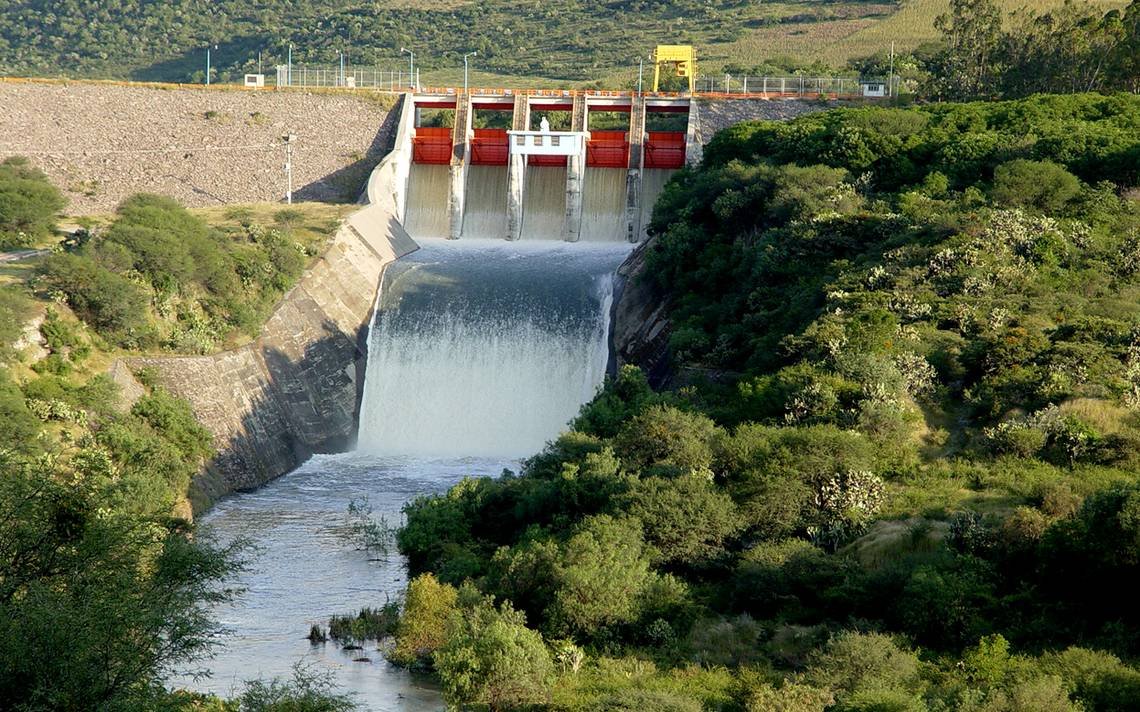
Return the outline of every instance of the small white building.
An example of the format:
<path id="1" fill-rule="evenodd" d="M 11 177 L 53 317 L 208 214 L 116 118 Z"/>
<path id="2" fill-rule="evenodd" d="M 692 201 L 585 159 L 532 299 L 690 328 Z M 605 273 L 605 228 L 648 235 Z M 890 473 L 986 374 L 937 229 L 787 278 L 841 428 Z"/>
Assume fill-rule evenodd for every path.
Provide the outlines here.
<path id="1" fill-rule="evenodd" d="M 262 88 L 265 84 L 265 74 L 244 74 L 244 86 L 254 88 Z"/>
<path id="2" fill-rule="evenodd" d="M 864 97 L 873 98 L 881 98 L 887 96 L 887 83 L 883 80 L 860 80 L 861 95 Z"/>

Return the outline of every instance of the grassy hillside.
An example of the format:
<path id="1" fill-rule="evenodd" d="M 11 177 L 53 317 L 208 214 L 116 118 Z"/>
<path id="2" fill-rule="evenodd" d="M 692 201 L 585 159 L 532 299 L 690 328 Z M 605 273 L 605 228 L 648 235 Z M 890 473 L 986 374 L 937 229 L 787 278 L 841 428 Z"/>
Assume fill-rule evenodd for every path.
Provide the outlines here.
<path id="1" fill-rule="evenodd" d="M 714 72 L 727 62 L 749 67 L 783 54 L 806 64 L 823 59 L 835 63 L 888 48 L 891 40 L 910 48 L 933 36 L 932 19 L 947 6 L 946 0 L 909 0 L 897 15 L 895 2 L 788 0 L 768 4 L 723 0 L 669 2 L 621 0 L 587 4 L 574 0 L 533 0 L 370 2 L 360 0 L 248 3 L 225 0 L 204 5 L 194 0 L 159 3 L 17 0 L 6 3 L 0 22 L 0 74 L 89 76 L 171 81 L 200 81 L 204 76 L 206 46 L 216 46 L 211 55 L 217 80 L 231 80 L 256 68 L 259 51 L 266 69 L 283 60 L 291 43 L 294 61 L 332 65 L 343 48 L 351 63 L 400 68 L 408 66 L 400 47 L 415 49 L 425 82 L 454 84 L 461 81 L 462 53 L 476 51 L 476 83 L 542 84 L 544 80 L 567 84 L 599 81 L 608 87 L 628 84 L 636 76 L 637 56 L 645 57 L 656 43 L 690 43 L 697 46 L 704 70 Z M 1053 0 L 1035 0 L 1040 9 L 1061 4 Z M 1114 0 L 1092 0 L 1101 5 Z"/>

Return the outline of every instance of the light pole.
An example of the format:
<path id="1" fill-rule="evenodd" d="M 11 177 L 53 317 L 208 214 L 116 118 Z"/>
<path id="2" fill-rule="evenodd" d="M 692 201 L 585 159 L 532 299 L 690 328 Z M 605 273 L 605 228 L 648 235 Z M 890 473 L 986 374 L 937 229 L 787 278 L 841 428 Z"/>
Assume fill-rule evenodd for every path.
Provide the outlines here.
<path id="1" fill-rule="evenodd" d="M 639 96 L 642 94 L 643 80 L 643 72 L 644 58 L 639 57 L 639 66 L 638 77 L 637 92 Z"/>
<path id="2" fill-rule="evenodd" d="M 209 86 L 211 82 L 210 80 L 211 68 L 211 47 L 209 44 L 206 49 L 206 67 L 205 82 L 206 86 Z M 213 45 L 213 49 L 217 49 L 217 45 Z"/>
<path id="3" fill-rule="evenodd" d="M 339 71 L 339 80 L 338 85 L 342 87 L 345 85 L 345 77 L 344 54 L 342 50 L 338 50 L 340 70 Z"/>
<path id="4" fill-rule="evenodd" d="M 468 57 L 477 56 L 477 51 L 472 51 L 474 52 L 467 53 L 463 55 L 464 65 L 464 94 L 468 94 Z"/>
<path id="5" fill-rule="evenodd" d="M 293 44 L 291 42 L 288 47 L 287 60 L 287 65 L 286 84 L 291 87 L 292 52 L 293 48 Z"/>
<path id="6" fill-rule="evenodd" d="M 409 83 L 414 86 L 415 80 L 414 63 L 415 53 L 409 49 L 401 47 L 401 53 L 407 53 L 409 56 Z"/>
<path id="7" fill-rule="evenodd" d="M 284 167 L 286 178 L 286 198 L 287 204 L 292 204 L 292 155 L 293 145 L 296 140 L 296 135 L 291 134 L 287 134 L 282 136 L 286 151 L 286 161 Z"/>

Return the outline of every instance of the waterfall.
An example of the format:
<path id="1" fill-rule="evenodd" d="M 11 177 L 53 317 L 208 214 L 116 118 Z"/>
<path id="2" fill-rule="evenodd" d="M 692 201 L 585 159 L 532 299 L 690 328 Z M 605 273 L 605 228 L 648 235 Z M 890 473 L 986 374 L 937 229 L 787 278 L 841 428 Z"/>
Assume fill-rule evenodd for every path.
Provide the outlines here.
<path id="1" fill-rule="evenodd" d="M 557 436 L 602 383 L 608 359 L 608 333 L 614 271 L 630 249 L 630 244 L 583 244 L 466 239 L 457 241 L 423 240 L 421 250 L 392 265 L 386 274 L 371 337 L 357 449 L 374 454 L 438 457 L 521 457 L 537 453 L 547 441 Z"/>

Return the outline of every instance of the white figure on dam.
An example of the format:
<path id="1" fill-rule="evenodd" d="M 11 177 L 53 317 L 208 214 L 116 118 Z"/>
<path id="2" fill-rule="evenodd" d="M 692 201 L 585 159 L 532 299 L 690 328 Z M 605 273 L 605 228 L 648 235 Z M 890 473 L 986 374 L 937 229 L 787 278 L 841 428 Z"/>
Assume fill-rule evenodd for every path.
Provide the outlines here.
<path id="1" fill-rule="evenodd" d="M 543 116 L 540 121 L 540 131 L 544 133 L 550 132 L 550 126 L 549 122 L 545 116 Z"/>

